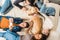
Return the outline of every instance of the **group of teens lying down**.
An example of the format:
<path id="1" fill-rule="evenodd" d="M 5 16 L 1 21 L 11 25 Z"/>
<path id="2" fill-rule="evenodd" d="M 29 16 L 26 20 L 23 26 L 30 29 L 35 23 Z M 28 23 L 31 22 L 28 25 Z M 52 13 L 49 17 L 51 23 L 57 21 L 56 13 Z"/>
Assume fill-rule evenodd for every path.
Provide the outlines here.
<path id="1" fill-rule="evenodd" d="M 26 31 L 27 34 L 29 34 L 29 35 L 34 35 L 32 36 L 31 40 L 45 40 L 48 37 L 50 30 L 52 27 L 47 27 L 47 29 L 46 28 L 43 28 L 45 19 L 46 20 L 46 17 L 48 18 L 46 15 L 39 12 L 38 8 L 35 7 L 32 7 L 28 5 L 28 6 L 25 7 L 26 8 L 26 10 L 24 10 L 26 12 L 26 14 L 28 14 L 29 17 L 29 19 L 28 19 L 27 23 L 29 24 L 29 26 L 28 29 Z M 3 20 L 3 25 L 2 25 L 2 22 L 0 22 L 1 25 L 1 28 L 9 28 L 10 24 L 12 23 L 12 24 L 14 24 L 14 26 L 19 25 L 14 23 L 12 23 L 12 18 L 10 18 L 10 20 L 7 19 L 3 17 L 2 20 Z M 51 24 L 50 26 L 52 26 L 52 24 L 51 23 L 53 23 L 49 19 L 50 23 L 49 24 Z M 4 24 L 4 23 L 6 23 Z M 4 20 L 3 19 L 4 19 Z M 10 22 L 9 22 L 10 21 Z M 48 22 L 48 21 L 47 21 Z M 3 26 L 4 25 L 4 26 Z M 46 26 L 45 26 L 46 27 Z M 28 36 L 27 36 L 28 37 Z M 28 40 L 28 39 L 27 40 Z M 30 39 L 29 39 L 30 40 Z"/>

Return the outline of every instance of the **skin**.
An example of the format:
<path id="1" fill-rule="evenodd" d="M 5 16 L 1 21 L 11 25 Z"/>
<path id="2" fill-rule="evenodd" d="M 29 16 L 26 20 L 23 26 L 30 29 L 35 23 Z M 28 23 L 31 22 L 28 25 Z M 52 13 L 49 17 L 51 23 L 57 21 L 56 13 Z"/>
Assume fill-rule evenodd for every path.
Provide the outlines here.
<path id="1" fill-rule="evenodd" d="M 39 33 L 40 31 L 41 33 L 42 23 L 42 19 L 40 19 L 40 17 L 36 15 L 35 15 L 31 17 L 31 21 L 33 21 L 32 33 L 35 34 Z"/>
<path id="2" fill-rule="evenodd" d="M 49 29 L 42 29 L 42 32 L 41 29 L 43 23 L 42 22 L 42 18 L 41 20 L 39 16 L 41 16 L 37 14 L 37 13 L 38 9 L 36 7 L 36 9 L 32 11 L 28 10 L 27 14 L 29 15 L 30 19 L 30 21 L 34 22 L 32 23 L 33 27 L 31 26 L 29 29 L 29 31 L 32 27 L 32 31 L 33 33 L 35 38 L 38 39 L 42 38 L 42 35 L 38 33 L 41 32 L 44 34 L 47 35 L 49 34 Z M 36 14 L 34 14 L 35 12 Z M 34 9 L 34 8 L 33 7 L 33 9 Z M 33 15 L 32 16 L 32 14 L 33 14 Z M 39 28 L 40 28 L 40 29 L 39 30 Z M 37 29 L 38 29 L 38 30 L 37 31 Z M 35 31 L 37 32 L 34 32 Z"/>
<path id="3" fill-rule="evenodd" d="M 37 39 L 41 39 L 42 37 L 42 35 L 41 34 L 37 34 L 33 36 Z"/>
<path id="4" fill-rule="evenodd" d="M 42 23 L 42 19 L 40 19 L 40 17 L 38 15 L 34 14 L 34 16 L 32 16 L 30 20 L 33 22 L 33 27 L 31 27 L 32 29 L 32 33 L 33 33 L 35 38 L 38 39 L 39 39 L 43 36 L 42 35 L 38 33 L 41 33 Z"/>
<path id="5" fill-rule="evenodd" d="M 9 21 L 10 22 L 9 29 L 12 30 L 13 26 L 14 28 L 13 23 L 13 18 L 10 18 Z M 27 24 L 25 23 L 27 22 L 23 22 L 19 24 L 16 24 L 16 25 L 21 27 L 24 28 L 25 28 Z"/>
<path id="6" fill-rule="evenodd" d="M 24 2 L 25 6 L 21 9 L 24 11 L 28 10 L 26 9 L 28 8 L 24 7 L 30 4 L 28 1 L 29 0 L 25 0 L 25 4 Z"/>

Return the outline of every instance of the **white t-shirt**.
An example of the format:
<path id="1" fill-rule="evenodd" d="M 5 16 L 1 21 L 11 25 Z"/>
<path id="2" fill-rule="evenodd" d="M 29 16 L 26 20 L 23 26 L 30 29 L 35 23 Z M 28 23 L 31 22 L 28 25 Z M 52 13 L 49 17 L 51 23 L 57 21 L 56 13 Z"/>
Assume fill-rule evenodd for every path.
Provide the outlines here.
<path id="1" fill-rule="evenodd" d="M 52 29 L 53 25 L 53 23 L 51 19 L 47 17 L 46 17 L 44 22 L 43 23 L 43 29 Z"/>
<path id="2" fill-rule="evenodd" d="M 7 0 L 0 0 L 0 6 L 2 6 L 5 2 Z"/>
<path id="3" fill-rule="evenodd" d="M 45 18 L 45 20 L 43 20 L 43 29 L 52 29 L 53 27 L 53 23 L 51 19 L 47 16 L 45 14 L 41 13 Z"/>

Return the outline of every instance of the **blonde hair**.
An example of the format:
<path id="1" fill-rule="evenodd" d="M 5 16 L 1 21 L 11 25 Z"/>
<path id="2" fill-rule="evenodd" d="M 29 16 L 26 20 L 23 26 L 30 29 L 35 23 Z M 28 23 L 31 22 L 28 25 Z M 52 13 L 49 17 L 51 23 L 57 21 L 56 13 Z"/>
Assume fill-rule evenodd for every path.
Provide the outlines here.
<path id="1" fill-rule="evenodd" d="M 37 14 L 38 12 L 38 8 L 36 7 L 32 7 L 30 6 L 26 9 L 28 9 L 27 12 L 28 16 L 30 14 Z"/>

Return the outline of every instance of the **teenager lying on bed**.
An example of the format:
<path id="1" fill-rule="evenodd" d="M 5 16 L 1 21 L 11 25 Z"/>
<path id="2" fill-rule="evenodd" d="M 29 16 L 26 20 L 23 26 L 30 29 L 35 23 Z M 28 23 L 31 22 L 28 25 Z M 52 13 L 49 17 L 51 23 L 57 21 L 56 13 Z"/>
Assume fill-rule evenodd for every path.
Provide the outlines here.
<path id="1" fill-rule="evenodd" d="M 34 4 L 35 0 L 16 0 L 14 3 L 14 5 L 23 10 L 26 10 L 26 7 L 24 7 L 28 5 L 32 6 L 36 6 L 38 8 L 36 4 Z M 19 4 L 22 3 L 24 5 Z"/>
<path id="2" fill-rule="evenodd" d="M 29 29 L 27 30 L 28 31 L 28 35 L 25 35 L 25 37 L 29 38 L 30 37 L 30 39 L 29 40 L 33 39 L 33 40 L 46 40 L 49 34 L 51 28 L 52 29 L 53 26 L 52 21 L 44 14 L 43 15 L 39 13 L 38 9 L 36 7 L 29 7 L 29 9 L 26 12 L 29 16 L 30 17 L 30 24 L 31 26 L 29 27 Z M 31 38 L 31 36 L 29 34 L 32 34 L 33 37 Z M 28 40 L 25 38 L 25 40 Z M 45 20 L 43 21 L 43 19 Z M 49 25 L 51 25 L 49 26 Z M 23 37 L 24 38 L 24 36 Z M 28 23 L 29 23 L 29 22 Z M 24 40 L 24 39 L 23 40 Z"/>
<path id="3" fill-rule="evenodd" d="M 3 30 L 7 30 L 9 27 L 9 18 L 13 18 L 14 22 L 13 21 L 13 26 L 16 26 L 14 25 L 22 23 L 24 19 L 18 18 L 20 17 L 14 17 L 16 18 L 9 16 L 0 16 L 0 28 L 5 29 Z"/>
<path id="4" fill-rule="evenodd" d="M 29 26 L 30 25 L 26 22 L 23 22 L 15 26 L 13 26 L 13 18 L 10 18 L 9 21 L 9 25 L 10 23 L 9 28 L 6 32 L 0 32 L 0 37 L 3 37 L 7 39 L 5 40 L 20 40 L 20 36 L 16 33 L 20 31 L 24 28 L 28 28 Z"/>

